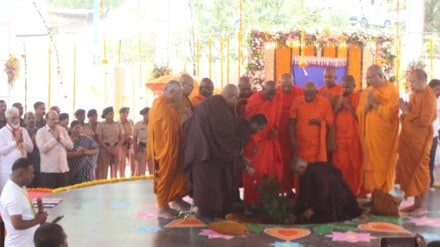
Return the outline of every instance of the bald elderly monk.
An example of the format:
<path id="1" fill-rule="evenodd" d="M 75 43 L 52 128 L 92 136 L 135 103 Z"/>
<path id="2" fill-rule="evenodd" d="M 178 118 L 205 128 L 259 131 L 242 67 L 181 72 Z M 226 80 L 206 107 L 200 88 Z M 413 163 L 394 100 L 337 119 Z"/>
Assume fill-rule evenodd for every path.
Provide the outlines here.
<path id="1" fill-rule="evenodd" d="M 235 120 L 231 110 L 237 101 L 239 93 L 238 89 L 235 85 L 229 84 L 223 90 L 221 94 L 206 98 L 195 109 L 193 113 L 186 123 L 184 128 L 186 137 L 184 146 L 185 170 L 189 178 L 190 194 L 194 200 L 194 204 L 198 209 L 198 213 L 203 217 L 208 219 L 223 218 L 225 214 L 230 213 L 232 209 L 234 186 L 234 178 L 235 164 L 240 161 L 242 148 L 244 144 L 236 131 Z"/>
<path id="2" fill-rule="evenodd" d="M 200 103 L 203 100 L 213 95 L 214 90 L 214 86 L 212 80 L 208 78 L 203 78 L 200 83 L 199 94 L 197 95 L 192 97 L 191 100 L 192 106 L 194 107 Z"/>
<path id="3" fill-rule="evenodd" d="M 343 95 L 339 97 L 335 110 L 335 138 L 337 149 L 332 155 L 332 164 L 336 166 L 341 172 L 343 177 L 355 195 L 359 195 L 362 169 L 363 155 L 358 133 L 358 124 L 357 120 L 356 109 L 359 103 L 360 92 L 358 91 L 354 92 L 355 82 L 354 77 L 350 75 L 345 75 L 342 80 Z"/>
<path id="4" fill-rule="evenodd" d="M 189 208 L 189 204 L 182 199 L 187 193 L 186 187 L 187 180 L 183 171 L 182 132 L 180 121 L 180 116 L 177 110 L 177 107 L 182 96 L 182 87 L 180 83 L 173 80 L 166 84 L 163 95 L 157 98 L 154 102 L 149 114 L 147 156 L 147 160 L 152 160 L 154 167 L 154 193 L 156 194 L 159 211 L 158 217 L 163 218 L 174 218 L 179 213 L 174 209 L 181 210 L 185 210 Z"/>
<path id="5" fill-rule="evenodd" d="M 359 126 L 359 135 L 363 151 L 364 157 L 362 177 L 362 187 L 367 192 L 371 192 L 375 189 L 379 189 L 386 193 L 392 189 L 394 181 L 397 152 L 398 140 L 399 118 L 398 114 L 399 108 L 398 104 L 399 100 L 398 90 L 394 85 L 386 81 L 385 76 L 380 66 L 375 64 L 370 66 L 367 70 L 366 76 L 367 82 L 370 86 L 362 92 L 357 110 L 357 114 Z"/>
<path id="6" fill-rule="evenodd" d="M 332 127 L 334 123 L 334 116 L 330 101 L 325 97 L 317 94 L 316 86 L 314 82 L 307 82 L 304 86 L 304 96 L 300 97 L 294 101 L 290 111 L 289 130 L 289 134 L 291 149 L 296 157 L 301 157 L 308 162 L 327 161 L 326 137 L 328 129 Z"/>
<path id="7" fill-rule="evenodd" d="M 340 171 L 333 166 L 325 162 L 320 162 L 310 163 L 297 156 L 291 163 L 291 169 L 296 175 L 300 176 L 300 192 L 293 211 L 296 217 L 295 223 L 302 224 L 319 224 L 346 220 L 360 216 L 362 211 L 359 207 L 357 202 L 351 190 L 341 175 Z"/>
<path id="8" fill-rule="evenodd" d="M 409 76 L 409 80 L 412 92 L 409 102 L 404 101 L 401 97 L 399 101 L 399 107 L 401 111 L 401 130 L 398 149 L 399 159 L 397 169 L 397 175 L 396 182 L 400 184 L 400 189 L 405 193 L 405 197 L 415 196 L 414 204 L 401 211 L 414 215 L 418 215 L 426 212 L 427 200 L 430 185 L 429 162 L 429 158 L 433 132 L 432 124 L 437 117 L 436 102 L 436 97 L 434 92 L 427 84 L 427 74 L 422 70 L 417 68 L 412 70 Z"/>
<path id="9" fill-rule="evenodd" d="M 244 156 L 252 162 L 255 173 L 251 176 L 247 172 L 243 172 L 244 202 L 250 207 L 259 205 L 259 194 L 256 187 L 263 175 L 267 175 L 271 177 L 277 176 L 277 181 L 281 183 L 283 175 L 283 167 L 281 151 L 278 140 L 278 131 L 282 108 L 281 95 L 276 90 L 276 85 L 274 81 L 268 81 L 263 84 L 263 90 L 253 94 L 248 100 L 248 104 L 246 105 L 245 118 L 248 119 L 257 114 L 264 114 L 268 122 L 266 126 L 260 133 L 253 135 L 251 139 L 246 146 L 244 152 Z"/>
<path id="10" fill-rule="evenodd" d="M 194 87 L 194 79 L 188 74 L 183 74 L 179 77 L 178 81 L 181 85 L 182 89 L 182 94 L 181 98 L 178 103 L 177 108 L 178 111 L 181 117 L 180 116 L 181 124 L 182 124 L 188 119 L 191 114 L 193 110 L 193 106 L 189 97 Z"/>
<path id="11" fill-rule="evenodd" d="M 253 94 L 251 84 L 249 77 L 245 76 L 241 76 L 238 83 L 239 95 L 239 99 L 237 103 L 234 108 L 234 114 L 238 117 L 243 117 L 245 113 L 245 109 L 248 101 L 248 98 Z"/>
<path id="12" fill-rule="evenodd" d="M 281 150 L 283 162 L 284 169 L 283 173 L 282 188 L 283 192 L 291 193 L 294 186 L 294 180 L 292 172 L 290 170 L 289 165 L 293 157 L 293 153 L 290 147 L 290 142 L 288 129 L 289 121 L 289 113 L 292 106 L 294 100 L 304 95 L 303 89 L 295 85 L 292 75 L 289 73 L 285 73 L 281 75 L 278 88 L 277 89 L 282 99 L 282 109 L 278 131 L 279 131 L 279 142 Z"/>

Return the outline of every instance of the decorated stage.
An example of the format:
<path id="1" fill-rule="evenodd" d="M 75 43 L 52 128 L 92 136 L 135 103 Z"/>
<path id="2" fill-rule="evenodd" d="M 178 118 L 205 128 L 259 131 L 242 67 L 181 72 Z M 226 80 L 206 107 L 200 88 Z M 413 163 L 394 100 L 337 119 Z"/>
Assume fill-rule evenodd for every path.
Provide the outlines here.
<path id="1" fill-rule="evenodd" d="M 423 235 L 428 242 L 440 239 L 440 189 L 430 190 L 429 213 L 420 217 L 391 217 L 369 216 L 365 218 L 359 218 L 348 221 L 322 225 L 278 225 L 248 224 L 251 232 L 241 236 L 231 236 L 218 234 L 209 230 L 203 223 L 194 218 L 171 220 L 157 219 L 157 208 L 155 196 L 152 192 L 152 180 L 146 179 L 140 179 L 82 187 L 49 194 L 40 194 L 46 201 L 59 202 L 55 207 L 47 208 L 49 215 L 48 222 L 59 216 L 64 216 L 59 222 L 64 228 L 68 236 L 69 246 L 125 246 L 130 247 L 143 246 L 277 246 L 379 246 L 380 237 L 411 236 L 417 233 Z M 409 204 L 405 200 L 402 204 Z"/>

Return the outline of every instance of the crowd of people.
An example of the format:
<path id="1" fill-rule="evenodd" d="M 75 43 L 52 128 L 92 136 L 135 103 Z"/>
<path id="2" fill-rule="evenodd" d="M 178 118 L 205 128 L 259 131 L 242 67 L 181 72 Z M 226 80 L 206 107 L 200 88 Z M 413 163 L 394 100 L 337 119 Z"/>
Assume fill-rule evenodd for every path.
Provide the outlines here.
<path id="1" fill-rule="evenodd" d="M 4 100 L 0 100 L 0 191 L 8 180 L 11 174 L 11 167 L 14 161 L 21 157 L 26 157 L 33 163 L 35 176 L 29 187 L 57 188 L 88 181 L 95 179 L 108 179 L 109 169 L 111 178 L 119 177 L 145 175 L 148 164 L 145 153 L 146 147 L 146 130 L 149 108 L 145 107 L 140 112 L 144 119 L 135 124 L 128 117 L 130 109 L 123 106 L 119 111 L 119 121 L 115 120 L 113 107 L 108 107 L 104 109 L 101 116 L 104 121 L 98 122 L 98 113 L 96 109 L 85 110 L 79 109 L 75 110 L 73 122 L 67 113 L 62 113 L 57 106 L 52 106 L 46 114 L 46 104 L 38 101 L 34 105 L 34 111 L 23 113 L 23 107 L 21 103 L 15 103 L 9 108 Z M 125 174 L 127 163 L 130 167 L 131 174 Z M 147 171 L 152 172 L 151 165 Z"/>
<path id="2" fill-rule="evenodd" d="M 193 199 L 192 209 L 201 217 L 208 220 L 219 218 L 232 211 L 234 202 L 239 202 L 238 190 L 241 185 L 244 189 L 243 201 L 246 206 L 245 213 L 254 214 L 261 204 L 258 186 L 265 174 L 281 184 L 280 193 L 297 199 L 294 211 L 297 222 L 318 223 L 342 220 L 359 215 L 361 211 L 357 205 L 356 198 L 361 197 L 369 198 L 374 190 L 387 193 L 394 189 L 394 184 L 398 184 L 405 197 L 415 197 L 414 204 L 401 211 L 413 215 L 426 213 L 427 194 L 432 180 L 430 176 L 430 155 L 434 134 L 433 124 L 437 117 L 437 98 L 440 94 L 440 81 L 434 79 L 428 85 L 426 73 L 420 69 L 410 70 L 407 78 L 412 92 L 408 102 L 400 97 L 397 87 L 386 78 L 380 66 L 374 64 L 369 67 L 366 74 L 367 87 L 356 92 L 354 76 L 346 75 L 338 81 L 335 68 L 327 68 L 323 74 L 325 85 L 318 88 L 314 82 L 306 82 L 303 87 L 296 86 L 292 75 L 288 73 L 282 75 L 279 82 L 267 81 L 263 83 L 261 91 L 253 91 L 248 77 L 241 77 L 237 86 L 230 84 L 225 87 L 220 95 L 213 95 L 213 82 L 207 78 L 202 79 L 198 96 L 189 99 L 195 81 L 188 75 L 181 76 L 178 81 L 171 81 L 166 85 L 163 95 L 155 100 L 151 109 L 148 131 L 147 159 L 151 160 L 155 174 L 154 187 L 160 209 L 159 217 L 170 218 L 176 216 L 179 210 L 188 210 L 191 206 L 181 198 L 188 193 Z M 327 169 L 324 164 L 333 168 Z M 310 205 L 320 205 L 314 208 Z"/>

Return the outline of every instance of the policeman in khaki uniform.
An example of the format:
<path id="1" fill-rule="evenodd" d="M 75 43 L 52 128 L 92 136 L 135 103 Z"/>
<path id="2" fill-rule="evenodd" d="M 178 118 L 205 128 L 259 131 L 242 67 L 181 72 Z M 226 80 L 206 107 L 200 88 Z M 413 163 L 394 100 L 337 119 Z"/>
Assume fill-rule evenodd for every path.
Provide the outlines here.
<path id="1" fill-rule="evenodd" d="M 128 119 L 129 112 L 130 108 L 128 107 L 123 107 L 119 109 L 120 119 L 120 123 L 124 133 L 123 142 L 121 148 L 121 153 L 119 165 L 119 177 L 125 177 L 125 171 L 127 159 L 130 164 L 131 172 L 131 176 L 133 176 L 135 172 L 135 163 L 133 149 L 132 150 L 133 142 L 133 125 L 134 127 L 133 121 Z"/>
<path id="2" fill-rule="evenodd" d="M 105 120 L 98 124 L 96 131 L 98 142 L 100 145 L 98 163 L 97 175 L 97 179 L 107 179 L 108 169 L 110 165 L 111 178 L 116 178 L 116 177 L 121 155 L 121 147 L 124 141 L 124 133 L 120 123 L 114 121 L 114 114 L 113 107 L 108 107 L 103 110 L 103 113 L 101 117 Z"/>
<path id="3" fill-rule="evenodd" d="M 153 173 L 153 167 L 152 162 L 147 161 L 146 157 L 147 135 L 148 113 L 151 108 L 145 107 L 140 112 L 144 119 L 135 124 L 133 131 L 133 147 L 135 155 L 136 160 L 136 164 L 135 175 L 137 176 L 141 175 L 145 175 L 146 169 L 146 163 L 148 162 L 148 171 L 151 176 Z"/>

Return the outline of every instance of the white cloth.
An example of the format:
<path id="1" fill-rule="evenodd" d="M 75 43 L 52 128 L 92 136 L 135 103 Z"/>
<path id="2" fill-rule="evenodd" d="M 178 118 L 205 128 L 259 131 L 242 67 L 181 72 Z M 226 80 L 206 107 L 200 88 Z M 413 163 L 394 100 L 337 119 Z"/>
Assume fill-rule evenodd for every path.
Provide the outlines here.
<path id="1" fill-rule="evenodd" d="M 33 236 L 35 232 L 38 227 L 38 224 L 34 226 L 24 230 L 18 230 L 14 228 L 11 222 L 10 215 L 21 215 L 23 220 L 31 220 L 35 217 L 35 213 L 32 205 L 28 196 L 26 192 L 26 187 L 20 187 L 15 183 L 11 180 L 8 180 L 4 188 L 0 197 L 0 210 L 2 218 L 4 222 L 7 233 L 5 240 L 5 247 L 27 247 L 34 246 L 33 241 Z"/>
<path id="2" fill-rule="evenodd" d="M 12 129 L 8 124 L 6 126 L 0 129 L 0 191 L 4 186 L 12 173 L 11 169 L 13 164 L 17 159 L 22 157 L 26 157 L 28 153 L 32 152 L 33 147 L 32 141 L 26 129 L 19 127 L 22 132 L 23 138 L 22 146 L 22 150 L 18 147 L 12 133 Z"/>
<path id="3" fill-rule="evenodd" d="M 40 171 L 43 173 L 64 173 L 69 171 L 66 149 L 73 149 L 73 144 L 66 130 L 58 125 L 56 127 L 60 133 L 60 141 L 58 142 L 52 133 L 51 129 L 47 125 L 44 127 L 39 129 L 36 134 L 35 140 L 40 153 Z"/>
<path id="4" fill-rule="evenodd" d="M 433 177 L 435 185 L 436 184 L 440 184 L 440 143 L 438 143 L 435 155 L 434 164 Z"/>

